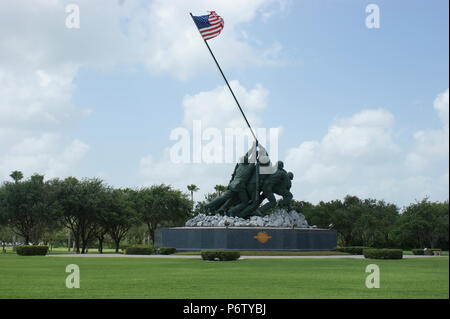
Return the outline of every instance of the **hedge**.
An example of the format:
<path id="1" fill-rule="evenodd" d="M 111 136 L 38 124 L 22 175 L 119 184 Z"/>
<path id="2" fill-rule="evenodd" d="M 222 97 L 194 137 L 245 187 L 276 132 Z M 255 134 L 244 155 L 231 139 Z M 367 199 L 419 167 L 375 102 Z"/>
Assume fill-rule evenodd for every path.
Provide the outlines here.
<path id="1" fill-rule="evenodd" d="M 49 247 L 47 246 L 27 245 L 22 245 L 24 246 L 15 246 L 17 255 L 26 256 L 33 256 L 35 255 L 44 256 L 47 254 Z"/>
<path id="2" fill-rule="evenodd" d="M 363 255 L 363 250 L 366 249 L 370 249 L 370 247 L 360 246 L 350 246 L 346 247 L 337 247 L 336 250 L 337 251 L 348 253 L 354 255 Z"/>
<path id="3" fill-rule="evenodd" d="M 238 260 L 240 257 L 240 253 L 239 251 L 235 251 L 215 250 L 208 250 L 204 251 L 201 251 L 201 255 L 203 260 L 212 261 L 218 260 L 221 261 L 229 261 Z"/>
<path id="4" fill-rule="evenodd" d="M 131 247 L 127 247 L 124 251 L 124 254 L 131 255 L 150 255 L 154 253 L 154 248 L 149 246 L 129 246 Z"/>
<path id="5" fill-rule="evenodd" d="M 403 257 L 403 251 L 400 249 L 363 249 L 363 254 L 365 258 L 376 259 L 402 259 Z"/>
<path id="6" fill-rule="evenodd" d="M 158 251 L 159 254 L 163 255 L 167 255 L 174 254 L 176 250 L 176 248 L 174 247 L 160 247 Z"/>

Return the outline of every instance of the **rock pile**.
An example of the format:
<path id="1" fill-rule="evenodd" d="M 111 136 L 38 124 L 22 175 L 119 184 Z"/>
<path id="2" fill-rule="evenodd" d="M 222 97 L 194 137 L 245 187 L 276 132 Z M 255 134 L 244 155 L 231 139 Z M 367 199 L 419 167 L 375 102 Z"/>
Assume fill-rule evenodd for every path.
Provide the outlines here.
<path id="1" fill-rule="evenodd" d="M 187 221 L 185 225 L 188 227 L 227 227 L 225 226 L 234 227 L 284 227 L 293 228 L 291 227 L 300 228 L 314 228 L 309 226 L 303 214 L 298 213 L 293 210 L 289 212 L 283 209 L 279 209 L 268 215 L 262 217 L 258 216 L 253 216 L 248 219 L 219 215 L 213 215 L 199 214 L 193 218 Z"/>

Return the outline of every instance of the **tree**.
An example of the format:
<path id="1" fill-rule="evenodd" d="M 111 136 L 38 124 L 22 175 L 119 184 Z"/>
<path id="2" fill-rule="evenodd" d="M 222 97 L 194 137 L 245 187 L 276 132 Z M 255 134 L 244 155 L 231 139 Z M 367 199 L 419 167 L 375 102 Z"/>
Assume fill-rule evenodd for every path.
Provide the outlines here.
<path id="1" fill-rule="evenodd" d="M 6 188 L 4 184 L 3 183 L 0 187 L 0 227 L 3 226 L 7 226 L 8 222 L 7 215 L 7 211 L 5 208 L 7 201 L 7 195 Z"/>
<path id="2" fill-rule="evenodd" d="M 299 213 L 303 214 L 305 217 L 306 219 L 306 215 L 304 214 L 308 214 L 308 210 L 315 206 L 309 202 L 304 201 L 300 201 L 292 200 L 291 203 L 291 208 Z"/>
<path id="3" fill-rule="evenodd" d="M 204 195 L 204 200 L 202 201 L 197 201 L 196 205 L 195 203 L 195 208 L 193 212 L 192 213 L 193 216 L 201 213 L 202 214 L 211 214 L 211 212 L 207 211 L 205 207 L 205 205 L 214 199 L 219 196 L 217 192 L 213 192 L 215 193 L 209 193 Z"/>
<path id="4" fill-rule="evenodd" d="M 216 190 L 217 196 L 221 196 L 223 192 L 225 192 L 227 188 L 227 186 L 221 185 L 219 184 L 214 187 L 215 192 Z"/>
<path id="5" fill-rule="evenodd" d="M 55 247 L 66 246 L 67 244 L 67 229 L 63 227 L 59 224 L 54 225 L 57 227 L 47 229 L 42 236 L 42 240 L 44 244 L 49 246 L 49 250 L 52 251 L 52 248 Z"/>
<path id="6" fill-rule="evenodd" d="M 114 241 L 115 245 L 115 252 L 119 252 L 120 243 L 131 227 L 136 223 L 137 219 L 136 213 L 132 199 L 132 191 L 128 190 L 117 189 L 113 190 L 112 189 L 107 193 L 108 197 L 104 211 L 100 216 L 104 228 Z"/>
<path id="7" fill-rule="evenodd" d="M 132 195 L 136 210 L 141 221 L 147 225 L 151 239 L 154 244 L 154 238 L 155 230 L 161 225 L 173 226 L 178 224 L 182 224 L 189 217 L 192 210 L 192 201 L 188 199 L 188 195 L 177 190 L 174 190 L 169 186 L 162 184 L 152 186 L 149 188 L 141 188 L 140 190 L 136 191 Z"/>
<path id="8" fill-rule="evenodd" d="M 449 204 L 448 200 L 444 202 L 438 202 L 432 203 L 433 226 L 434 229 L 433 236 L 431 239 L 436 247 L 446 250 L 448 250 L 449 244 Z"/>
<path id="9" fill-rule="evenodd" d="M 395 204 L 387 203 L 382 200 L 376 202 L 376 204 L 373 208 L 373 214 L 376 220 L 376 231 L 372 245 L 375 247 L 399 247 L 399 244 L 394 242 L 393 237 L 393 231 L 398 220 L 400 216 L 399 213 L 399 208 Z M 374 198 L 372 201 L 375 202 Z"/>
<path id="10" fill-rule="evenodd" d="M 338 208 L 334 212 L 331 218 L 331 222 L 334 226 L 341 238 L 343 246 L 361 244 L 358 240 L 355 240 L 354 231 L 356 223 L 361 216 L 364 210 L 364 206 L 362 202 L 358 197 L 354 196 L 347 195 L 342 203 L 337 203 Z"/>
<path id="11" fill-rule="evenodd" d="M 12 242 L 13 236 L 13 231 L 8 226 L 0 224 L 0 240 L 2 247 L 2 251 L 5 252 L 6 252 L 6 244 L 10 242 Z"/>
<path id="12" fill-rule="evenodd" d="M 43 232 L 54 225 L 55 218 L 56 200 L 51 182 L 44 182 L 44 176 L 35 174 L 25 181 L 21 181 L 23 175 L 20 172 L 16 171 L 10 175 L 14 176 L 14 182 L 5 182 L 2 187 L 0 213 L 16 234 L 24 238 L 25 244 L 31 243 L 38 244 Z"/>
<path id="13" fill-rule="evenodd" d="M 299 201 L 294 201 L 291 205 L 292 209 L 296 210 L 298 212 L 303 214 L 310 225 L 315 225 L 321 228 L 328 228 L 331 222 L 331 215 L 334 211 L 342 206 L 341 201 L 335 201 L 327 203 L 320 201 L 317 205 L 313 205 L 307 202 Z"/>
<path id="14" fill-rule="evenodd" d="M 23 177 L 24 177 L 22 172 L 15 170 L 17 171 L 13 171 L 10 175 L 10 177 L 15 181 L 13 182 L 17 183 L 23 179 Z"/>
<path id="15" fill-rule="evenodd" d="M 75 248 L 77 253 L 81 253 L 85 253 L 88 244 L 98 233 L 98 217 L 105 205 L 105 196 L 104 198 L 105 186 L 102 180 L 95 178 L 91 179 L 87 179 L 80 181 L 73 177 L 69 177 L 64 180 L 59 182 L 58 189 L 58 201 L 60 209 L 60 217 L 64 225 L 71 230 L 74 236 Z"/>
<path id="16" fill-rule="evenodd" d="M 193 195 L 195 191 L 196 192 L 200 189 L 194 184 L 190 184 L 192 185 L 188 185 L 187 188 L 191 193 L 191 199 L 193 203 L 194 201 Z"/>
<path id="17" fill-rule="evenodd" d="M 428 198 L 424 198 L 422 201 L 409 205 L 402 214 L 400 228 L 405 235 L 405 237 L 411 237 L 416 239 L 416 243 L 422 248 L 428 247 L 434 249 L 440 240 L 448 243 L 448 218 L 449 214 L 448 201 L 444 203 L 433 203 L 428 200 Z"/>
<path id="18" fill-rule="evenodd" d="M 366 199 L 360 202 L 361 213 L 354 223 L 352 234 L 352 241 L 360 243 L 365 246 L 378 247 L 388 247 L 392 245 L 390 238 L 393 229 L 399 216 L 398 213 L 398 208 L 392 204 L 387 204 L 383 201 L 377 201 L 374 199 Z"/>
<path id="19" fill-rule="evenodd" d="M 149 241 L 148 226 L 143 223 L 138 218 L 135 224 L 131 226 L 126 236 L 127 242 L 129 244 L 145 244 L 151 242 Z"/>

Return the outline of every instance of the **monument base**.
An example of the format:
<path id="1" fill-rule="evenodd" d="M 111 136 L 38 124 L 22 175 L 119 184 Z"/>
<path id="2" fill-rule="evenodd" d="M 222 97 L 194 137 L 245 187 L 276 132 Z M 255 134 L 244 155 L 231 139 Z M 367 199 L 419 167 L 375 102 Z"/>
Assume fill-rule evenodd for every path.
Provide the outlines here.
<path id="1" fill-rule="evenodd" d="M 172 228 L 165 228 L 156 230 L 155 235 L 155 244 L 159 247 L 174 247 L 179 251 L 197 251 L 211 249 L 240 250 L 261 250 L 284 251 L 326 251 L 335 249 L 337 245 L 337 234 L 335 230 L 320 229 L 314 228 L 287 228 L 265 227 L 176 227 Z"/>

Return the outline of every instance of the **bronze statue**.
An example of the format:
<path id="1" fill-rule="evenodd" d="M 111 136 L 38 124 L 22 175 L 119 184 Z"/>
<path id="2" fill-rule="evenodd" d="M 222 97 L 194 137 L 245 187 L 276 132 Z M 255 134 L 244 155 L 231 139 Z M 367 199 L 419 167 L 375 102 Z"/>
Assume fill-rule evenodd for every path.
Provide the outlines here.
<path id="1" fill-rule="evenodd" d="M 210 213 L 247 218 L 255 215 L 262 216 L 269 210 L 276 207 L 277 203 L 274 193 L 283 197 L 279 204 L 280 208 L 284 208 L 290 210 L 290 203 L 293 197 L 290 189 L 292 184 L 293 174 L 285 171 L 283 162 L 279 161 L 277 163 L 276 170 L 270 174 L 261 174 L 259 168 L 262 166 L 270 165 L 270 161 L 264 161 L 267 163 L 260 163 L 260 159 L 256 151 L 256 146 L 254 143 L 252 148 L 242 157 L 237 165 L 236 165 L 226 191 L 221 196 L 217 197 L 205 205 L 205 209 Z M 268 202 L 260 206 L 264 199 L 268 199 Z M 254 158 L 250 159 L 253 154 Z"/>

